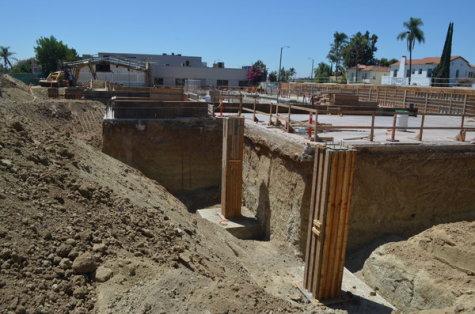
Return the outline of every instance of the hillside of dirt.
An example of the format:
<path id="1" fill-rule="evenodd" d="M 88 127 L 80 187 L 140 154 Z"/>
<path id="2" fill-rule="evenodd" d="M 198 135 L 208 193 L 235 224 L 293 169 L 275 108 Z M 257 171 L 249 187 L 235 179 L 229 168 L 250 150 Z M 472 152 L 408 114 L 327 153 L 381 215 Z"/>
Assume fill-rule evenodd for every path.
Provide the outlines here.
<path id="1" fill-rule="evenodd" d="M 464 312 L 471 313 L 475 312 L 475 221 L 437 225 L 405 241 L 393 242 L 381 246 L 372 253 L 365 263 L 362 272 L 365 281 L 399 309 L 407 311 L 429 310 L 433 311 L 437 309 L 443 312 Z"/>
<path id="2" fill-rule="evenodd" d="M 85 313 L 89 312 L 118 313 L 210 312 L 215 313 L 253 312 L 266 313 L 323 311 L 325 307 L 317 303 L 306 304 L 282 263 L 300 270 L 295 257 L 286 250 L 263 242 L 241 241 L 189 213 L 183 204 L 155 182 L 145 177 L 139 172 L 100 152 L 100 118 L 104 109 L 101 103 L 81 101 L 52 101 L 31 97 L 27 92 L 14 87 L 3 88 L 0 100 L 0 312 L 33 313 Z M 255 258 L 256 249 L 262 255 L 266 262 Z"/>

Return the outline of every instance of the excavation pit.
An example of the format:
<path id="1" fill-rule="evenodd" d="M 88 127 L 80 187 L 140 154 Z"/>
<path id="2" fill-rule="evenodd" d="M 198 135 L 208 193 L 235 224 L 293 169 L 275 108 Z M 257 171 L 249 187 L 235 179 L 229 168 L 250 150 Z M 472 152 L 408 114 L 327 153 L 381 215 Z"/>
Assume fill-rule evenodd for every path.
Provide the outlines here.
<path id="1" fill-rule="evenodd" d="M 241 208 L 241 217 L 226 219 L 221 213 L 221 205 L 216 205 L 211 207 L 197 210 L 198 215 L 204 219 L 223 228 L 231 234 L 237 238 L 246 240 L 251 239 L 261 239 L 261 232 L 259 224 L 253 213 L 244 207 Z"/>

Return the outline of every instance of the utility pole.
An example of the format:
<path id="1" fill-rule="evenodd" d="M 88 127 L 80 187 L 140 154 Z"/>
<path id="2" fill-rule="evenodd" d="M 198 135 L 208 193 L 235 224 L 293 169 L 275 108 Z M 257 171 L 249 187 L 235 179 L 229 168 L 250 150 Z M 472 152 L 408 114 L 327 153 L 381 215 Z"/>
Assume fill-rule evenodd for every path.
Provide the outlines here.
<path id="1" fill-rule="evenodd" d="M 282 53 L 284 48 L 291 48 L 288 46 L 282 46 L 280 49 L 280 56 L 279 63 L 278 80 L 279 84 L 281 81 L 281 71 L 282 57 Z"/>
<path id="2" fill-rule="evenodd" d="M 312 80 L 314 77 L 314 59 L 310 57 L 307 59 L 312 60 L 312 64 L 311 68 L 310 79 Z"/>

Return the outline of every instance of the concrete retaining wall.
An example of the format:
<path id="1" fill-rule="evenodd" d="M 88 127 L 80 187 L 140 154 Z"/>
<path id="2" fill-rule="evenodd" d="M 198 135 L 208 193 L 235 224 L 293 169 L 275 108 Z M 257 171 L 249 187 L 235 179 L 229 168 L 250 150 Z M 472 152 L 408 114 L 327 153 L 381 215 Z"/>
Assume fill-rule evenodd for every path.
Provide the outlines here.
<path id="1" fill-rule="evenodd" d="M 189 118 L 185 119 L 135 120 L 103 120 L 103 151 L 109 155 L 122 161 L 127 164 L 140 170 L 147 176 L 157 181 L 187 204 L 192 209 L 204 204 L 213 204 L 219 202 L 221 170 L 222 130 L 221 120 L 209 118 Z"/>

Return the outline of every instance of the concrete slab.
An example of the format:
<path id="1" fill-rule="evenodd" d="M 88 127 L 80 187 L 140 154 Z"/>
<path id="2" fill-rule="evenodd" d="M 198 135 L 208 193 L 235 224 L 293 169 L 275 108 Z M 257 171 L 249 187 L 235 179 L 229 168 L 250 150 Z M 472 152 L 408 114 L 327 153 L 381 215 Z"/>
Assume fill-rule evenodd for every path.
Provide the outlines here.
<path id="1" fill-rule="evenodd" d="M 424 130 L 422 142 L 416 139 L 419 130 L 396 131 L 396 143 L 389 142 L 390 134 L 390 128 L 392 125 L 393 117 L 389 116 L 378 116 L 375 120 L 375 126 L 382 126 L 388 128 L 375 130 L 373 142 L 369 141 L 369 130 L 356 129 L 338 130 L 327 132 L 319 133 L 319 137 L 333 137 L 333 143 L 348 145 L 372 145 L 425 144 L 438 145 L 442 144 L 467 145 L 475 141 L 475 132 L 467 132 L 465 142 L 460 142 L 455 139 L 459 132 L 458 130 Z M 313 143 L 307 140 L 306 127 L 295 128 L 295 133 L 291 134 L 285 132 L 281 129 L 273 126 L 268 126 L 269 116 L 261 114 L 256 115 L 259 123 L 252 122 L 252 114 L 245 112 L 246 122 L 246 128 L 251 124 L 257 127 L 264 129 L 270 134 L 278 136 L 284 136 L 298 143 Z M 318 121 L 322 123 L 329 123 L 335 126 L 371 126 L 371 117 L 367 116 L 345 115 L 346 116 L 334 115 L 319 115 Z M 461 122 L 461 118 L 452 116 L 432 116 L 428 115 L 425 119 L 425 127 L 459 127 Z M 408 122 L 408 127 L 420 127 L 421 117 L 420 115 L 416 117 L 409 117 Z M 298 114 L 292 114 L 291 119 L 294 121 L 304 122 L 308 120 L 308 115 Z M 465 127 L 475 127 L 475 118 L 465 118 Z M 280 114 L 286 116 L 286 114 Z"/>
<path id="2" fill-rule="evenodd" d="M 348 269 L 344 268 L 341 294 L 338 298 L 321 301 L 314 299 L 312 294 L 303 288 L 301 283 L 299 282 L 295 285 L 305 298 L 307 302 L 321 303 L 335 310 L 343 310 L 352 313 L 391 313 L 398 309 L 390 303 L 360 279 L 353 274 Z M 295 274 L 297 280 L 299 276 L 302 276 L 301 271 Z"/>
<path id="3" fill-rule="evenodd" d="M 223 228 L 236 237 L 240 239 L 259 239 L 261 235 L 259 224 L 253 213 L 243 206 L 241 210 L 242 217 L 229 220 L 222 216 L 221 211 L 221 205 L 214 205 L 214 206 L 202 209 L 197 210 L 198 214 L 203 218 Z"/>

